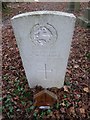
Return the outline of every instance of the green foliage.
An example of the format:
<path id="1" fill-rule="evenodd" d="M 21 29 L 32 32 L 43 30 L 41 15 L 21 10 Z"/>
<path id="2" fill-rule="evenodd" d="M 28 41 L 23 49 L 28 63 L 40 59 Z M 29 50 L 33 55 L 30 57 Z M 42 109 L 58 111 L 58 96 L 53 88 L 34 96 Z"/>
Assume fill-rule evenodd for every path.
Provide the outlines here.
<path id="1" fill-rule="evenodd" d="M 68 86 L 72 85 L 71 84 L 69 81 L 65 81 L 64 84 Z"/>
<path id="2" fill-rule="evenodd" d="M 64 98 L 68 98 L 67 97 L 64 93 Z"/>
<path id="3" fill-rule="evenodd" d="M 47 113 L 44 111 L 42 111 L 40 115 L 40 119 L 41 118 Z"/>
<path id="4" fill-rule="evenodd" d="M 6 112 L 7 117 L 10 119 L 13 117 L 15 109 L 14 106 L 16 106 L 15 103 L 15 101 L 13 101 L 13 97 L 17 100 L 18 100 L 20 104 L 24 107 L 26 107 L 27 102 L 29 104 L 27 100 L 28 100 L 29 97 L 30 99 L 31 93 L 26 91 L 25 88 L 26 81 L 22 80 L 16 80 L 13 85 L 14 89 L 12 94 L 7 94 L 7 96 L 3 98 L 3 104 L 4 102 L 3 110 L 5 114 Z M 34 108 L 34 106 L 29 106 L 31 107 L 25 109 L 27 110 L 25 111 L 29 112 L 30 111 L 31 112 Z M 5 81 L 9 82 L 9 78 L 7 76 L 3 76 L 3 80 L 7 80 Z M 31 105 L 32 101 L 30 101 L 30 105 Z M 18 105 L 16 108 L 18 109 Z M 9 86 L 8 84 L 7 88 Z M 22 82 L 23 81 L 25 82 Z"/>
<path id="5" fill-rule="evenodd" d="M 10 9 L 11 10 L 8 6 L 8 3 L 6 2 L 2 2 L 2 12 L 6 13 L 6 14 L 10 13 Z"/>
<path id="6" fill-rule="evenodd" d="M 2 112 L 2 105 L 0 105 L 0 115 Z M 0 97 L 0 103 L 2 103 L 2 97 Z"/>
<path id="7" fill-rule="evenodd" d="M 3 75 L 2 78 L 4 80 L 8 81 L 9 79 L 7 75 Z"/>
<path id="8" fill-rule="evenodd" d="M 56 108 L 54 109 L 59 109 L 60 107 L 60 103 L 57 102 L 54 107 Z"/>
<path id="9" fill-rule="evenodd" d="M 8 118 L 12 118 L 14 111 L 14 106 L 13 108 L 14 104 L 11 100 L 12 96 L 11 98 L 11 95 L 7 95 L 7 96 L 3 99 L 4 103 L 3 109 L 5 113 L 6 111 L 6 113 L 8 117 Z"/>
<path id="10" fill-rule="evenodd" d="M 7 4 L 8 3 L 4 2 L 2 4 L 2 9 L 7 9 Z"/>
<path id="11" fill-rule="evenodd" d="M 90 53 L 89 51 L 86 55 L 86 56 L 88 59 L 89 61 L 90 59 Z"/>
<path id="12" fill-rule="evenodd" d="M 15 81 L 14 86 L 15 89 L 13 91 L 14 95 L 19 97 L 19 98 L 21 101 L 26 98 L 26 99 L 29 98 L 30 98 L 31 94 L 31 92 L 27 92 L 25 89 L 25 83 L 24 82 L 22 83 L 21 84 L 20 80 L 16 80 L 18 81 Z M 24 104 L 26 103 L 21 103 Z"/>
<path id="13" fill-rule="evenodd" d="M 2 112 L 2 106 L 0 106 L 0 115 Z"/>
<path id="14" fill-rule="evenodd" d="M 29 92 L 28 92 L 24 91 L 23 94 L 24 97 L 28 97 L 32 94 Z"/>
<path id="15" fill-rule="evenodd" d="M 49 115 L 52 111 L 53 110 L 49 109 L 46 111 L 47 115 Z"/>
<path id="16" fill-rule="evenodd" d="M 64 103 L 66 107 L 69 107 L 69 104 L 67 100 L 64 100 Z"/>
<path id="17" fill-rule="evenodd" d="M 34 111 L 33 116 L 34 118 L 32 119 L 37 120 L 43 120 L 44 116 L 46 116 L 50 115 L 50 114 L 52 111 L 51 107 L 50 109 L 43 109 L 39 111 L 37 110 Z"/>
<path id="18" fill-rule="evenodd" d="M 26 109 L 27 114 L 28 113 L 32 111 L 33 109 L 34 111 L 35 106 L 31 105 L 33 106 L 31 106 L 27 108 Z"/>
<path id="19" fill-rule="evenodd" d="M 33 114 L 34 120 L 38 120 L 38 116 L 37 118 L 38 112 L 36 110 Z"/>

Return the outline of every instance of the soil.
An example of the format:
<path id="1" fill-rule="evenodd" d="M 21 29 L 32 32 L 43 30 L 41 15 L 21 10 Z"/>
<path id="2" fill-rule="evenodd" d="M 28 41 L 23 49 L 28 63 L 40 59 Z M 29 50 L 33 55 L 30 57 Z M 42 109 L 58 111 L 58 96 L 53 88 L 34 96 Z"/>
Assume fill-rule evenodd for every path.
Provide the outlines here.
<path id="1" fill-rule="evenodd" d="M 25 12 L 35 11 L 40 10 L 45 10 L 64 11 L 64 13 L 67 9 L 67 3 L 59 2 L 61 3 L 51 3 L 47 2 L 43 3 L 39 3 L 35 2 L 37 3 L 7 3 L 8 8 L 7 9 L 2 11 L 2 120 L 49 120 L 47 119 L 56 120 L 90 120 L 90 85 L 89 74 L 90 70 L 89 65 L 90 56 L 89 49 L 89 30 L 82 27 L 78 24 L 76 24 L 72 42 L 70 54 L 68 62 L 66 74 L 65 78 L 64 87 L 59 89 L 57 88 L 46 88 L 56 94 L 58 98 L 58 102 L 55 103 L 50 109 L 46 110 L 42 110 L 37 107 L 34 107 L 33 104 L 34 104 L 33 97 L 35 94 L 44 89 L 42 86 L 35 86 L 34 88 L 30 88 L 28 85 L 25 74 L 21 59 L 12 27 L 10 19 L 15 15 Z M 73 14 L 77 17 L 83 15 L 83 13 L 86 7 L 87 7 L 87 3 L 80 3 L 80 7 L 81 6 L 79 11 L 74 11 Z"/>

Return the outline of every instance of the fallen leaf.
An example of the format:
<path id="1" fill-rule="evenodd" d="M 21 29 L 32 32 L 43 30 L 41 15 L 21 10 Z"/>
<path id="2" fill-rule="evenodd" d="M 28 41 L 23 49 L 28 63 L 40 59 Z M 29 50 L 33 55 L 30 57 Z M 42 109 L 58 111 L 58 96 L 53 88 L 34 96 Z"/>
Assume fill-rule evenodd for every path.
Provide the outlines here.
<path id="1" fill-rule="evenodd" d="M 75 114 L 75 110 L 74 107 L 70 107 L 69 109 L 71 114 Z"/>
<path id="2" fill-rule="evenodd" d="M 79 99 L 81 96 L 82 95 L 76 94 L 74 95 L 75 99 Z"/>
<path id="3" fill-rule="evenodd" d="M 80 108 L 80 113 L 85 114 L 85 109 L 84 108 Z"/>
<path id="4" fill-rule="evenodd" d="M 63 113 L 65 113 L 65 108 L 63 107 L 59 110 Z"/>
<path id="5" fill-rule="evenodd" d="M 78 68 L 80 66 L 76 64 L 75 66 L 74 64 L 74 68 Z"/>
<path id="6" fill-rule="evenodd" d="M 89 92 L 89 88 L 87 87 L 86 86 L 83 90 L 88 93 Z"/>
<path id="7" fill-rule="evenodd" d="M 71 74 L 71 70 L 68 70 L 67 68 L 67 73 Z"/>
<path id="8" fill-rule="evenodd" d="M 65 103 L 63 102 L 60 104 L 63 106 L 65 106 Z"/>
<path id="9" fill-rule="evenodd" d="M 66 86 L 64 86 L 64 91 L 69 92 L 68 87 Z"/>

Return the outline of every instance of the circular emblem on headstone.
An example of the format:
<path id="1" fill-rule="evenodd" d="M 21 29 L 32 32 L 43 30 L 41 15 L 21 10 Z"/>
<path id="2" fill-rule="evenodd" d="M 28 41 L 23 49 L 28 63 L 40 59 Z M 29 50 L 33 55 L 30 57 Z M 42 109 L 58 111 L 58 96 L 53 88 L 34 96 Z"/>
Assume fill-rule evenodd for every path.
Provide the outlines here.
<path id="1" fill-rule="evenodd" d="M 36 44 L 44 46 L 45 45 L 50 44 L 55 42 L 57 38 L 57 32 L 55 28 L 51 25 L 48 23 L 44 25 L 42 25 L 38 24 L 34 25 L 32 29 L 31 28 L 30 36 L 32 40 L 33 43 Z"/>

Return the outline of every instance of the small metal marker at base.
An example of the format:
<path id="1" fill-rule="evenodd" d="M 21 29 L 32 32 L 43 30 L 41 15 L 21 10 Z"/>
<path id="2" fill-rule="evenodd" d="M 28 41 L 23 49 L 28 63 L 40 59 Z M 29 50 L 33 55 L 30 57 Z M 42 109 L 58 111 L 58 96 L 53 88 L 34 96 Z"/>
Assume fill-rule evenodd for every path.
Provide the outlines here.
<path id="1" fill-rule="evenodd" d="M 35 101 L 34 106 L 36 106 L 40 108 L 41 109 L 50 109 L 50 105 L 51 106 L 58 100 L 56 94 L 52 93 L 54 92 L 49 92 L 51 91 L 44 89 L 46 90 L 43 90 L 38 93 L 34 95 L 34 99 Z"/>
<path id="2" fill-rule="evenodd" d="M 50 106 L 42 106 L 38 107 L 41 109 L 50 109 Z"/>
<path id="3" fill-rule="evenodd" d="M 39 0 L 34 0 L 35 2 L 39 2 Z"/>

